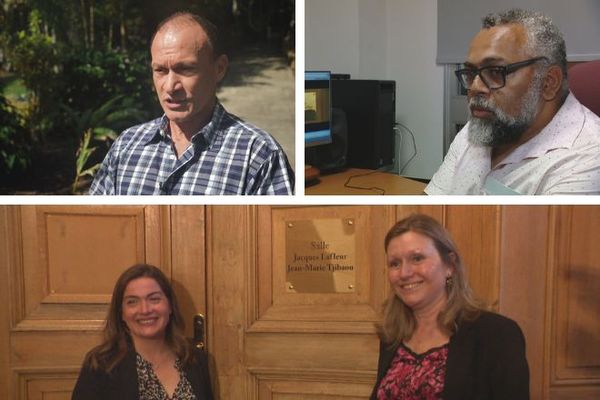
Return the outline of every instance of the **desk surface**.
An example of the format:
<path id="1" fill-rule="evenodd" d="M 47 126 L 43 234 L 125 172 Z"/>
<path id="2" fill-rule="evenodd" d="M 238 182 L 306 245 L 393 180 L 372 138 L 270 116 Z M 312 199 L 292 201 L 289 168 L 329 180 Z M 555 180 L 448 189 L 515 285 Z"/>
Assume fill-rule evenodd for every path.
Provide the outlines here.
<path id="1" fill-rule="evenodd" d="M 384 172 L 364 169 L 351 168 L 342 172 L 329 175 L 322 175 L 317 184 L 305 188 L 305 195 L 416 195 L 421 195 L 426 185 L 421 182 Z"/>

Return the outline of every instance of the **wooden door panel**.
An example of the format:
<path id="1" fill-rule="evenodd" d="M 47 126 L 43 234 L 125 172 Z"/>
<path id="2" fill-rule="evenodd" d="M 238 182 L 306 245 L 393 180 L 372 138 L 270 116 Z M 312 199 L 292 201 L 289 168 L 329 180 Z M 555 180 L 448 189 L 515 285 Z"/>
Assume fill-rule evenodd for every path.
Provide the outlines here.
<path id="1" fill-rule="evenodd" d="M 246 336 L 245 350 L 246 360 L 251 371 L 278 370 L 282 371 L 286 369 L 295 376 L 302 373 L 312 374 L 316 371 L 323 371 L 322 376 L 329 376 L 335 373 L 342 375 L 347 371 L 352 374 L 363 373 L 370 379 L 373 366 L 377 364 L 377 355 L 379 344 L 377 338 L 372 335 L 345 333 L 326 334 L 308 333 L 300 331 L 296 333 L 253 333 Z"/>
<path id="2" fill-rule="evenodd" d="M 527 356 L 530 372 L 530 393 L 532 399 L 546 399 L 547 395 L 542 394 L 545 378 L 545 350 L 549 334 L 545 326 L 546 286 L 552 267 L 551 252 L 549 248 L 549 238 L 555 237 L 555 225 L 551 223 L 549 206 L 510 206 L 502 209 L 501 257 L 499 305 L 499 312 L 512 318 L 518 322 L 525 336 Z"/>
<path id="3" fill-rule="evenodd" d="M 13 264 L 13 298 L 16 302 L 14 310 L 16 329 L 44 329 L 58 321 L 61 326 L 65 324 L 89 329 L 89 321 L 95 321 L 96 327 L 105 315 L 105 306 L 109 301 L 115 280 L 127 266 L 147 260 L 145 248 L 161 248 L 159 240 L 149 241 L 156 235 L 146 235 L 146 231 L 158 229 L 146 222 L 146 215 L 158 213 L 159 208 L 133 207 L 93 207 L 26 206 L 19 210 L 21 224 L 16 235 L 21 237 L 23 252 L 22 265 Z"/>
<path id="4" fill-rule="evenodd" d="M 476 296 L 498 310 L 499 301 L 500 255 L 501 210 L 499 206 L 452 206 L 445 214 L 445 225 L 451 234 L 461 252 L 469 281 Z"/>
<path id="5" fill-rule="evenodd" d="M 76 376 L 66 377 L 62 374 L 50 374 L 38 373 L 32 376 L 28 376 L 27 374 L 21 374 L 19 378 L 24 389 L 23 392 L 27 394 L 27 400 L 70 400 L 71 398 L 72 389 L 76 381 Z"/>
<path id="6" fill-rule="evenodd" d="M 342 382 L 344 383 L 331 382 L 329 377 L 322 378 L 328 381 L 310 380 L 304 380 L 300 377 L 293 380 L 285 380 L 265 379 L 259 381 L 259 398 L 267 400 L 331 400 L 335 399 L 350 400 L 356 400 L 368 398 L 370 394 L 371 389 L 370 385 Z"/>
<path id="7" fill-rule="evenodd" d="M 587 206 L 554 207 L 553 216 L 556 220 L 557 234 L 550 239 L 552 247 L 556 249 L 552 265 L 553 269 L 547 306 L 550 322 L 549 360 L 550 364 L 549 388 L 552 399 L 563 399 L 568 394 L 577 395 L 582 399 L 600 398 L 600 329 L 599 325 L 600 295 L 600 249 L 598 245 L 600 234 L 600 208 Z"/>
<path id="8" fill-rule="evenodd" d="M 168 242 L 164 264 L 169 264 L 171 271 L 171 282 L 176 293 L 180 309 L 185 320 L 185 332 L 187 337 L 193 337 L 193 328 L 192 323 L 194 315 L 198 313 L 206 314 L 206 284 L 205 261 L 206 256 L 205 233 L 205 206 L 171 206 L 168 228 L 162 229 L 163 235 L 168 236 Z"/>
<path id="9" fill-rule="evenodd" d="M 296 329 L 323 331 L 328 330 L 344 332 L 340 327 L 336 327 L 339 323 L 354 322 L 351 326 L 344 326 L 351 332 L 363 325 L 362 332 L 373 332 L 373 324 L 377 319 L 377 314 L 384 297 L 384 287 L 386 283 L 383 252 L 381 251 L 383 240 L 381 227 L 390 225 L 394 222 L 393 209 L 385 207 L 372 208 L 359 206 L 335 207 L 307 207 L 259 208 L 257 223 L 261 230 L 258 240 L 258 249 L 264 249 L 265 253 L 258 253 L 258 276 L 262 277 L 252 289 L 258 297 L 258 317 L 250 327 L 251 331 L 282 329 L 289 329 L 291 324 Z M 332 286 L 328 289 L 330 293 L 296 293 L 288 291 L 286 285 L 286 237 L 297 234 L 294 229 L 296 221 L 323 221 L 327 225 L 351 225 L 353 234 L 355 286 L 351 292 L 340 294 Z M 319 240 L 323 239 L 318 231 L 304 232 L 303 235 Z"/>

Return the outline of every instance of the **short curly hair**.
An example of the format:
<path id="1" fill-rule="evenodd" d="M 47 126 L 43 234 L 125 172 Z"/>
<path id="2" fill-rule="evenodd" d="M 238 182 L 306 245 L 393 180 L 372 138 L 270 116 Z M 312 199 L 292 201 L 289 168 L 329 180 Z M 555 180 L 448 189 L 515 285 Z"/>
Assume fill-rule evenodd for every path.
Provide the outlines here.
<path id="1" fill-rule="evenodd" d="M 484 17 L 482 21 L 482 28 L 487 29 L 497 26 L 512 24 L 521 24 L 525 29 L 528 37 L 526 50 L 530 53 L 532 57 L 543 56 L 548 60 L 544 66 L 555 65 L 560 66 L 563 76 L 563 80 L 561 90 L 565 96 L 568 92 L 566 46 L 563 34 L 553 22 L 551 18 L 538 12 L 514 8 L 500 13 L 491 13 Z"/>

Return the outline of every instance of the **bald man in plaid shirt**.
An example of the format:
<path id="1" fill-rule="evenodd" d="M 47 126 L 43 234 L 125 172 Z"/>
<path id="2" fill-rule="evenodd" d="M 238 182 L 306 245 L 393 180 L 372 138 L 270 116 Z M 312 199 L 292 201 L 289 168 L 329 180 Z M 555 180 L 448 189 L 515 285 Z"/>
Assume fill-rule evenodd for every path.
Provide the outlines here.
<path id="1" fill-rule="evenodd" d="M 189 13 L 176 13 L 159 24 L 151 44 L 153 80 L 164 115 L 160 118 L 125 130 L 115 141 L 97 173 L 90 189 L 90 195 L 293 195 L 294 175 L 286 156 L 279 144 L 266 132 L 243 121 L 226 111 L 216 98 L 217 85 L 223 79 L 229 60 L 220 48 L 216 27 L 206 19 Z"/>

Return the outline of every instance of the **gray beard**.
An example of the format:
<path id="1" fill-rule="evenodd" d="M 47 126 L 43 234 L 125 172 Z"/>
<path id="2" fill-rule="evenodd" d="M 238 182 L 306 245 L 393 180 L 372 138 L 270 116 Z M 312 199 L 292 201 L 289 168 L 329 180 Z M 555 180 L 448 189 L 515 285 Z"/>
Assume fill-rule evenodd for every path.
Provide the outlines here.
<path id="1" fill-rule="evenodd" d="M 468 131 L 468 138 L 469 142 L 477 145 L 492 147 L 496 147 L 517 142 L 525 131 L 530 127 L 536 116 L 537 112 L 537 105 L 540 98 L 543 81 L 543 75 L 536 73 L 523 99 L 521 111 L 519 115 L 515 117 L 509 116 L 501 109 L 488 100 L 481 96 L 474 97 L 469 100 L 469 106 L 473 105 L 485 108 L 491 111 L 496 117 L 490 120 L 478 118 L 471 116 Z"/>

